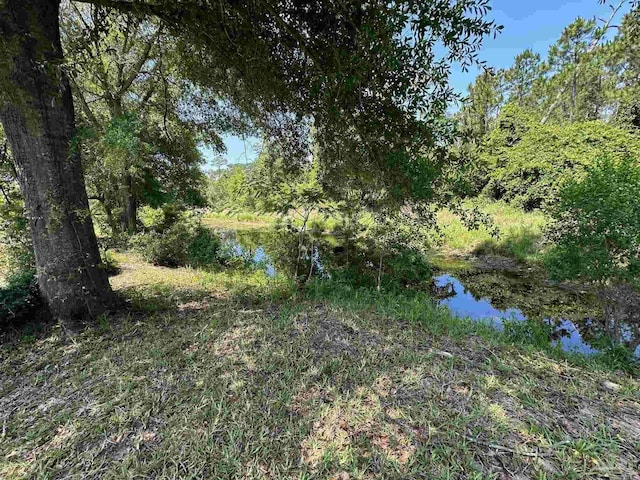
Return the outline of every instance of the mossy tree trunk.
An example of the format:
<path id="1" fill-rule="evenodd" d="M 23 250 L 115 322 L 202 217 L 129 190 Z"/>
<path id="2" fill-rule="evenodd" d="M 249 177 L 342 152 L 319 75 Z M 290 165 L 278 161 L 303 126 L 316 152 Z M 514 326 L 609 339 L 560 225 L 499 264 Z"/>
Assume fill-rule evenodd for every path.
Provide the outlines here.
<path id="1" fill-rule="evenodd" d="M 0 0 L 0 74 L 0 116 L 17 168 L 18 178 L 25 200 L 34 248 L 39 288 L 46 302 L 55 316 L 72 326 L 78 319 L 94 317 L 113 306 L 114 298 L 105 271 L 101 267 L 100 256 L 91 218 L 79 152 L 74 147 L 75 119 L 72 98 L 68 80 L 62 67 L 63 57 L 59 31 L 59 0 Z"/>

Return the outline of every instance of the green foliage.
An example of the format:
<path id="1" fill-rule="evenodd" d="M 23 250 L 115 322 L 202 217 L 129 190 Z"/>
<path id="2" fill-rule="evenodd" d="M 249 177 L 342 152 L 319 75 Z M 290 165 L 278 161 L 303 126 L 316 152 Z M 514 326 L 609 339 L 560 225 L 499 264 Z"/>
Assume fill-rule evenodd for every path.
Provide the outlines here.
<path id="1" fill-rule="evenodd" d="M 3 142 L 4 136 L 0 127 L 0 328 L 10 321 L 23 319 L 33 313 L 36 308 L 40 306 L 40 299 L 35 276 L 35 262 L 28 221 L 24 211 L 24 201 L 17 184 L 16 174 L 8 148 Z"/>
<path id="2" fill-rule="evenodd" d="M 164 206 L 164 208 L 155 208 L 148 206 L 140 208 L 139 215 L 139 219 L 145 230 L 160 232 L 169 226 L 175 218 L 172 219 L 172 212 L 169 208 L 169 206 Z"/>
<path id="3" fill-rule="evenodd" d="M 513 66 L 504 72 L 505 82 L 505 88 L 508 95 L 508 102 L 512 102 L 520 106 L 534 107 L 536 103 L 533 93 L 536 88 L 541 82 L 542 64 L 540 55 L 528 49 L 515 57 Z"/>
<path id="4" fill-rule="evenodd" d="M 212 173 L 207 181 L 206 194 L 207 205 L 216 212 L 231 211 L 231 212 L 248 211 L 255 211 L 257 207 L 255 200 L 255 191 L 251 191 L 248 178 L 248 170 L 252 170 L 252 166 L 234 165 L 226 169 L 216 173 Z"/>
<path id="5" fill-rule="evenodd" d="M 555 277 L 561 279 L 580 278 L 591 281 L 619 280 L 640 285 L 640 183 L 640 166 L 635 158 L 627 157 L 617 162 L 609 158 L 600 160 L 588 168 L 583 179 L 569 181 L 560 192 L 558 203 L 552 209 L 553 224 L 549 228 L 549 235 L 556 244 L 548 254 L 546 261 L 548 268 Z"/>
<path id="6" fill-rule="evenodd" d="M 627 15 L 623 19 L 614 40 L 607 47 L 607 64 L 616 79 L 616 87 L 609 95 L 613 101 L 617 103 L 617 107 L 614 112 L 614 120 L 624 125 L 630 125 L 636 128 L 640 128 L 640 84 L 638 80 L 640 76 L 640 53 L 637 47 L 640 34 L 640 8 L 637 7 Z"/>
<path id="7" fill-rule="evenodd" d="M 461 169 L 460 174 L 463 185 L 461 190 L 468 195 L 479 195 L 489 182 L 490 176 L 498 167 L 499 163 L 509 163 L 504 152 L 519 143 L 526 134 L 539 120 L 534 113 L 513 103 L 509 103 L 502 108 L 493 128 L 488 135 L 482 138 L 477 138 L 478 145 L 463 143 L 459 149 L 461 156 L 468 161 Z"/>
<path id="8" fill-rule="evenodd" d="M 483 191 L 493 198 L 502 199 L 529 210 L 554 203 L 557 192 L 568 178 L 579 177 L 595 158 L 607 156 L 615 160 L 628 155 L 637 156 L 639 141 L 634 131 L 640 126 L 640 110 L 638 102 L 640 62 L 637 46 L 640 39 L 638 2 L 623 16 L 624 9 L 613 9 L 611 18 L 600 22 L 579 17 L 564 29 L 560 38 L 550 46 L 546 59 L 528 49 L 515 57 L 513 65 L 505 70 L 482 72 L 469 88 L 468 100 L 456 117 L 464 134 L 453 151 L 462 167 L 459 171 L 462 193 L 474 195 Z M 617 35 L 611 39 L 605 34 L 616 25 Z"/>
<path id="9" fill-rule="evenodd" d="M 0 286 L 0 327 L 5 326 L 7 322 L 23 319 L 33 313 L 41 304 L 34 271 L 25 269 L 25 270 L 15 272 L 9 276 L 4 286 Z"/>
<path id="10" fill-rule="evenodd" d="M 205 267 L 214 265 L 220 262 L 221 258 L 221 240 L 213 231 L 205 227 L 199 225 L 196 229 L 187 247 L 187 256 L 189 265 L 195 267 Z"/>
<path id="11" fill-rule="evenodd" d="M 179 59 L 172 54 L 172 43 L 168 34 L 156 21 L 79 4 L 63 3 L 61 19 L 61 34 L 67 57 L 79 126 L 74 143 L 81 150 L 88 192 L 92 202 L 92 210 L 102 234 L 118 237 L 137 231 L 136 208 L 146 205 L 157 206 L 178 200 L 195 205 L 202 205 L 203 200 L 199 191 L 202 185 L 201 158 L 198 148 L 200 142 L 210 144 L 215 151 L 222 146 L 211 128 L 216 122 L 206 126 L 192 114 L 196 107 L 182 113 L 180 105 L 191 100 L 192 90 L 180 74 Z"/>
<path id="12" fill-rule="evenodd" d="M 19 189 L 16 178 L 16 173 L 6 145 L 3 146 L 3 133 L 0 127 L 0 277 L 3 273 L 10 275 L 21 271 L 34 269 L 35 262 L 33 254 L 33 250 L 28 221 L 24 211 L 24 201 Z"/>
<path id="13" fill-rule="evenodd" d="M 448 105 L 456 96 L 452 89 L 446 87 L 451 63 L 458 62 L 466 66 L 477 63 L 477 54 L 483 37 L 500 29 L 488 17 L 490 9 L 488 0 L 473 0 L 425 2 L 380 2 L 366 3 L 350 0 L 337 3 L 323 0 L 311 6 L 289 2 L 228 3 L 221 9 L 201 9 L 199 2 L 182 2 L 180 15 L 167 10 L 163 18 L 181 32 L 177 49 L 184 54 L 186 69 L 197 84 L 211 86 L 222 95 L 228 95 L 241 112 L 248 115 L 273 149 L 273 155 L 292 167 L 306 164 L 311 144 L 319 164 L 318 180 L 333 199 L 342 199 L 353 187 L 369 194 L 371 201 L 402 203 L 409 199 L 428 201 L 435 192 L 430 188 L 445 158 L 443 145 L 453 140 L 442 123 Z"/>
<path id="14" fill-rule="evenodd" d="M 131 237 L 129 244 L 132 249 L 141 253 L 145 260 L 155 265 L 174 267 L 182 266 L 186 265 L 188 260 L 187 253 L 185 246 L 188 245 L 191 235 L 189 229 L 183 223 L 179 223 L 161 233 L 156 232 L 140 233 Z"/>
<path id="15" fill-rule="evenodd" d="M 414 248 L 401 248 L 391 254 L 391 255 L 383 264 L 384 276 L 381 280 L 381 285 L 388 289 L 390 286 L 413 287 L 420 286 L 424 287 L 426 283 L 430 282 L 433 275 L 433 269 L 426 257 L 424 251 Z"/>
<path id="16" fill-rule="evenodd" d="M 328 202 L 326 193 L 318 181 L 318 166 L 317 161 L 313 161 L 306 165 L 299 166 L 293 169 L 288 169 L 286 163 L 280 158 L 275 158 L 266 151 L 257 161 L 250 173 L 249 181 L 258 203 L 262 210 L 278 213 L 282 216 L 291 215 L 297 215 L 303 218 L 307 217 L 312 211 L 321 212 Z"/>
<path id="17" fill-rule="evenodd" d="M 601 38 L 605 32 L 598 28 L 595 19 L 584 19 L 579 17 L 565 28 L 557 42 L 551 46 L 548 56 L 547 67 L 551 75 L 547 82 L 547 93 L 544 106 L 547 111 L 547 116 L 556 121 L 587 121 L 601 119 L 606 104 L 607 74 L 602 63 L 603 53 L 600 49 L 594 50 L 592 46 L 596 40 Z M 557 107 L 550 111 L 552 105 Z"/>
<path id="18" fill-rule="evenodd" d="M 468 86 L 468 96 L 464 105 L 458 117 L 462 124 L 464 132 L 472 139 L 476 141 L 480 139 L 491 131 L 503 100 L 503 96 L 501 90 L 502 74 L 489 70 L 484 70 L 476 79 L 474 83 Z"/>
<path id="19" fill-rule="evenodd" d="M 103 140 L 105 147 L 107 147 L 112 155 L 118 157 L 128 157 L 134 160 L 140 153 L 140 141 L 141 125 L 138 117 L 129 111 L 113 119 L 107 126 Z"/>
<path id="20" fill-rule="evenodd" d="M 378 288 L 382 290 L 396 290 L 426 288 L 433 274 L 433 270 L 422 251 L 412 248 L 403 248 L 382 258 L 382 265 L 379 253 L 365 249 L 357 250 L 352 247 L 348 252 L 344 251 L 337 255 L 325 255 L 321 257 L 324 271 L 334 282 L 347 286 L 355 287 Z"/>
<path id="21" fill-rule="evenodd" d="M 218 265 L 223 259 L 220 239 L 214 232 L 200 225 L 198 218 L 191 214 L 180 212 L 178 206 L 168 205 L 163 208 L 154 209 L 149 206 L 141 211 L 141 219 L 146 228 L 144 232 L 134 235 L 129 241 L 130 247 L 141 254 L 148 261 L 153 264 L 171 267 L 185 266 L 198 267 L 212 267 Z"/>
<path id="22" fill-rule="evenodd" d="M 513 116 L 508 111 L 504 122 L 492 133 L 487 141 L 487 151 L 482 157 L 487 169 L 489 181 L 484 190 L 491 197 L 511 202 L 528 210 L 555 203 L 557 191 L 568 181 L 582 176 L 586 168 L 592 165 L 595 158 L 606 156 L 616 162 L 629 155 L 638 158 L 640 154 L 640 138 L 629 130 L 599 121 L 559 125 L 553 124 L 542 125 L 536 122 L 529 122 L 528 127 L 520 127 L 517 122 L 510 120 Z"/>
<path id="23" fill-rule="evenodd" d="M 15 190 L 16 194 L 9 202 L 0 199 L 0 271 L 11 271 L 24 268 L 32 268 L 34 264 L 33 250 L 30 236 L 28 223 L 24 213 L 24 203 Z"/>

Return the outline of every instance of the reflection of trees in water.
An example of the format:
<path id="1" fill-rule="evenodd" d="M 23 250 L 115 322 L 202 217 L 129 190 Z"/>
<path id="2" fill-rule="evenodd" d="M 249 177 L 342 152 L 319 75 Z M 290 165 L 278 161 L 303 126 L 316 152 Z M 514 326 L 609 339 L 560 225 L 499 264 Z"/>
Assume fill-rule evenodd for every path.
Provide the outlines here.
<path id="1" fill-rule="evenodd" d="M 610 336 L 618 343 L 626 343 L 634 352 L 640 345 L 640 292 L 636 289 L 628 285 L 621 284 L 608 286 L 602 289 L 599 293 L 604 302 L 604 309 L 605 327 Z"/>
<path id="2" fill-rule="evenodd" d="M 274 230 L 258 232 L 241 232 L 235 237 L 245 251 L 253 251 L 258 248 L 262 248 L 277 271 L 285 274 L 303 283 L 315 276 L 339 278 L 355 286 L 396 285 L 418 287 L 426 286 L 430 282 L 431 269 L 423 255 L 413 250 L 397 251 L 392 255 L 387 254 L 384 264 L 380 261 L 381 251 L 367 236 L 355 235 L 351 232 L 340 232 L 336 235 L 328 235 L 318 230 L 310 229 L 303 232 L 284 228 Z"/>
<path id="3" fill-rule="evenodd" d="M 302 283 L 314 276 L 336 276 L 350 269 L 356 270 L 364 277 L 375 272 L 375 262 L 370 258 L 371 254 L 362 246 L 343 238 L 311 230 L 301 235 L 283 230 L 277 230 L 260 239 L 264 248 L 277 270 L 297 279 Z"/>
<path id="4" fill-rule="evenodd" d="M 310 276 L 321 274 L 325 269 L 325 264 L 330 264 L 335 242 L 332 237 L 313 230 L 306 231 L 301 235 L 297 233 L 283 229 L 263 231 L 247 231 L 239 232 L 235 235 L 235 239 L 242 247 L 245 252 L 251 255 L 261 248 L 277 271 L 295 278 L 306 279 Z"/>
<path id="5" fill-rule="evenodd" d="M 542 322 L 546 321 L 558 326 L 562 320 L 568 320 L 575 325 L 584 341 L 598 345 L 604 335 L 617 344 L 627 345 L 633 352 L 640 344 L 640 322 L 638 318 L 640 310 L 640 295 L 629 287 L 625 288 L 620 287 L 598 296 L 592 293 L 563 288 L 548 284 L 543 276 L 529 272 L 525 274 L 513 272 L 493 272 L 489 273 L 467 273 L 459 276 L 467 290 L 476 298 L 487 298 L 495 308 L 502 310 L 517 308 L 530 320 Z M 562 335 L 562 330 L 558 329 L 555 334 Z"/>
<path id="6" fill-rule="evenodd" d="M 495 307 L 503 310 L 515 307 L 520 309 L 528 318 L 536 320 L 544 320 L 548 318 L 566 318 L 572 320 L 582 318 L 595 318 L 601 316 L 601 308 L 595 296 L 585 293 L 580 293 L 566 290 L 546 283 L 545 278 L 532 272 L 527 272 L 523 274 L 512 272 L 493 272 L 489 273 L 469 273 L 460 276 L 468 290 L 477 298 L 489 298 Z"/>
<path id="7" fill-rule="evenodd" d="M 561 319 L 569 320 L 575 325 L 585 342 L 597 344 L 604 334 L 618 344 L 626 344 L 634 351 L 640 344 L 640 294 L 630 288 L 618 287 L 600 293 L 600 299 L 596 294 L 550 285 L 544 276 L 531 272 L 500 271 L 496 272 L 469 272 L 458 275 L 467 290 L 477 299 L 487 298 L 495 308 L 505 311 L 511 308 L 518 308 L 531 321 L 559 323 Z M 376 274 L 376 260 L 373 253 L 368 251 L 366 242 L 326 234 L 313 230 L 305 232 L 301 243 L 298 233 L 281 229 L 277 230 L 246 231 L 235 233 L 235 239 L 251 257 L 261 247 L 276 270 L 304 282 L 313 276 L 349 275 L 349 280 L 362 285 L 369 285 L 374 281 Z M 440 298 L 448 297 L 446 288 L 440 292 L 432 292 Z M 560 329 L 555 334 L 563 334 Z"/>

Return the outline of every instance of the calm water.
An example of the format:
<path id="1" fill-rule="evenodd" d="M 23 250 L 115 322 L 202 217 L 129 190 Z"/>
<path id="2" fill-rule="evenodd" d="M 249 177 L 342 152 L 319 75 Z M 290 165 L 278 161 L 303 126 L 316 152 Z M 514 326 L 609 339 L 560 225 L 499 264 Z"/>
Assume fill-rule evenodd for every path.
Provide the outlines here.
<path id="1" fill-rule="evenodd" d="M 602 321 L 594 320 L 601 311 L 600 307 L 584 296 L 570 294 L 557 287 L 546 284 L 541 280 L 506 272 L 493 272 L 464 276 L 459 278 L 445 272 L 433 278 L 440 304 L 447 307 L 455 316 L 489 324 L 496 329 L 503 331 L 507 322 L 543 322 L 553 327 L 552 342 L 566 351 L 577 352 L 587 355 L 592 355 L 599 352 L 597 345 L 602 345 L 602 338 L 607 334 Z M 268 232 L 244 232 L 238 235 L 229 232 L 226 242 L 233 254 L 243 257 L 262 269 L 271 277 L 275 276 L 278 270 L 273 256 L 269 254 Z M 314 264 L 313 272 L 327 274 L 321 260 L 332 253 L 330 249 L 314 248 L 310 256 Z M 619 330 L 622 336 L 618 341 L 629 342 L 633 339 L 631 327 L 623 324 Z M 634 355 L 640 358 L 640 345 L 635 350 Z"/>
<path id="2" fill-rule="evenodd" d="M 445 306 L 457 317 L 488 323 L 498 330 L 503 331 L 505 322 L 527 322 L 527 316 L 520 309 L 515 306 L 504 309 L 497 308 L 491 303 L 491 299 L 486 297 L 476 298 L 463 284 L 460 280 L 448 274 L 444 274 L 434 278 L 435 286 L 441 289 L 449 288 L 452 295 L 439 301 L 441 305 Z M 599 350 L 591 346 L 582 336 L 578 328 L 571 320 L 565 319 L 554 320 L 546 319 L 547 323 L 553 325 L 555 334 L 559 337 L 552 342 L 560 345 L 563 350 L 581 353 L 587 355 L 597 354 Z M 640 355 L 640 348 L 635 353 Z M 586 323 L 592 321 L 585 318 Z"/>

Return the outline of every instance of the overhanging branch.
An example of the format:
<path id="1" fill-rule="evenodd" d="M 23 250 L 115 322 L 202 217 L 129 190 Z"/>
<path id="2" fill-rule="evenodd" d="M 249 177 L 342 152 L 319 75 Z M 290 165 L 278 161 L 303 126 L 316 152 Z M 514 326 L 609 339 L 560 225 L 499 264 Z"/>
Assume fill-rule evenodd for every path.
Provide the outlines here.
<path id="1" fill-rule="evenodd" d="M 149 3 L 145 1 L 115 0 L 72 0 L 76 2 L 92 4 L 98 6 L 114 9 L 124 13 L 130 13 L 140 15 L 151 15 L 160 17 L 164 17 L 168 15 L 175 16 L 181 16 L 188 12 L 186 9 L 176 6 L 174 2 L 169 2 L 161 4 Z"/>

